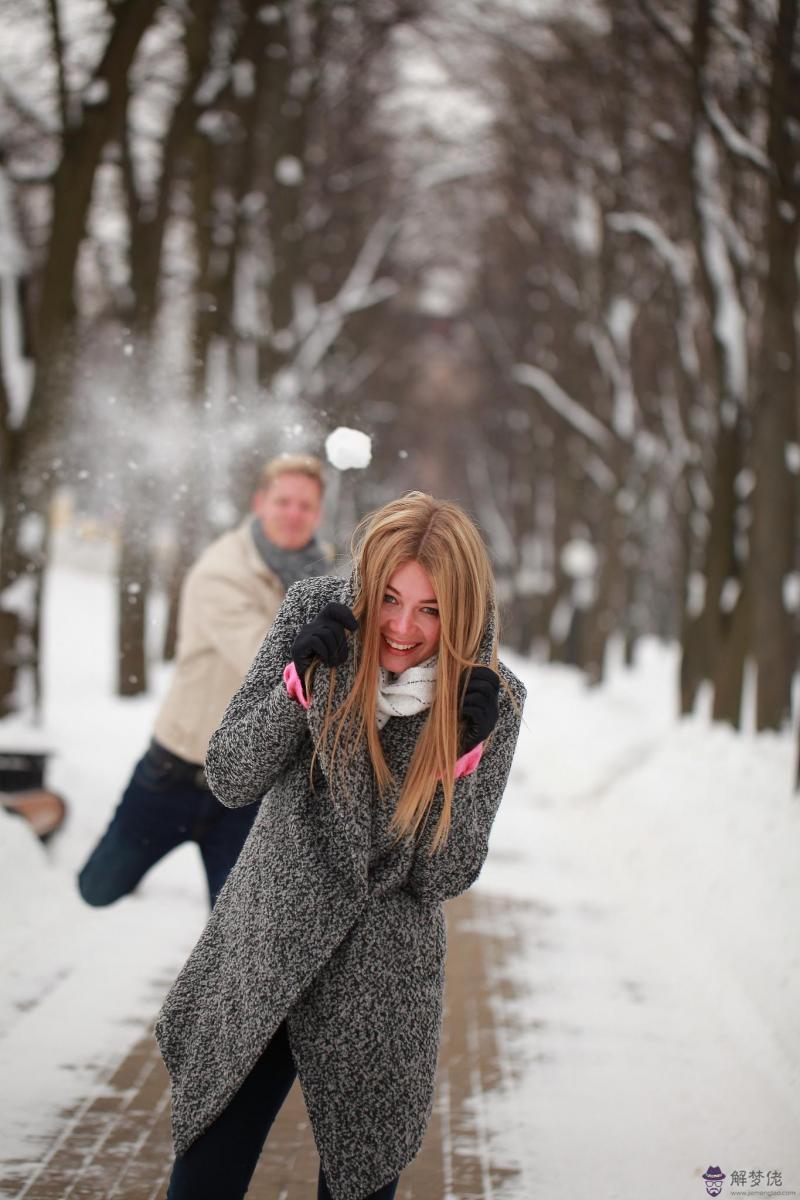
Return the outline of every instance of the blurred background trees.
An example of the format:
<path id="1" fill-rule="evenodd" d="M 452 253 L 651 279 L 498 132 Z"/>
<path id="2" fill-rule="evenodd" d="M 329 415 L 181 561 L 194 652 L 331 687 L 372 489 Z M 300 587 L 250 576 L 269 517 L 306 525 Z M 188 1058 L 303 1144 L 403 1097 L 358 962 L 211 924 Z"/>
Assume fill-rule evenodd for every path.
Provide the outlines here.
<path id="1" fill-rule="evenodd" d="M 343 423 L 371 433 L 375 455 L 368 471 L 334 479 L 331 532 L 341 549 L 356 517 L 396 493 L 418 486 L 465 502 L 481 524 L 495 559 L 508 641 L 519 650 L 577 665 L 598 682 L 613 638 L 630 658 L 643 633 L 680 641 L 682 711 L 708 695 L 717 719 L 776 730 L 790 720 L 800 612 L 797 252 L 800 223 L 800 35 L 796 0 L 601 0 L 569 8 L 506 0 L 488 7 L 469 0 L 287 1 L 0 0 L 0 280 L 2 284 L 0 627 L 0 702 L 6 712 L 35 703 L 39 690 L 39 623 L 56 494 L 116 529 L 119 610 L 118 690 L 131 695 L 147 687 L 148 602 L 153 585 L 174 605 L 183 571 L 202 546 L 241 513 L 261 460 L 285 449 L 319 451 L 326 432 Z"/>

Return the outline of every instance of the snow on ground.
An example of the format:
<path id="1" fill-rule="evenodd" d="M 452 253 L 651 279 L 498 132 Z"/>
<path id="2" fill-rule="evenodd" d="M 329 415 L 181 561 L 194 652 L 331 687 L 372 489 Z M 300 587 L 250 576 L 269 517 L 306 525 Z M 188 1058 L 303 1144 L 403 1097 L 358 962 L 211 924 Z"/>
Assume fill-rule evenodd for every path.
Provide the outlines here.
<path id="1" fill-rule="evenodd" d="M 508 1082 L 496 1092 L 477 1098 L 483 1127 L 521 1175 L 496 1200 L 527 1200 L 570 1192 L 604 1200 L 627 1200 L 645 1190 L 652 1200 L 705 1196 L 702 1171 L 719 1163 L 727 1176 L 722 1195 L 732 1194 L 731 1171 L 764 1171 L 762 1186 L 748 1185 L 741 1194 L 766 1194 L 766 1171 L 782 1172 L 782 1194 L 800 1194 L 800 940 L 798 936 L 800 800 L 791 793 L 793 750 L 789 737 L 744 736 L 708 726 L 706 719 L 674 720 L 675 652 L 647 642 L 633 671 L 616 668 L 604 689 L 588 691 L 575 671 L 506 658 L 530 689 L 520 746 L 478 890 L 515 899 L 506 927 L 486 930 L 508 942 L 496 1003 Z M 149 733 L 157 696 L 128 702 L 112 699 L 113 587 L 107 576 L 61 566 L 52 573 L 47 610 L 48 701 L 45 736 L 56 751 L 48 781 L 71 800 L 71 819 L 49 849 L 42 850 L 19 821 L 0 815 L 0 883 L 5 920 L 0 933 L 0 1156 L 39 1156 L 64 1106 L 81 1098 L 98 1068 L 115 1060 L 138 1038 L 202 926 L 207 906 L 197 852 L 186 846 L 150 874 L 136 895 L 107 910 L 90 911 L 77 897 L 73 876 L 105 822 Z M 0 745 L 12 744 L 12 726 L 0 724 Z"/>
<path id="2" fill-rule="evenodd" d="M 52 573 L 46 612 L 47 706 L 44 728 L 24 740 L 54 750 L 46 782 L 70 802 L 69 820 L 49 846 L 43 849 L 20 819 L 0 812 L 0 963 L 0 1157 L 37 1159 L 50 1140 L 60 1109 L 84 1097 L 99 1071 L 118 1060 L 143 1034 L 172 978 L 202 929 L 207 903 L 199 857 L 194 847 L 183 847 L 161 865 L 135 895 L 108 909 L 91 910 L 79 898 L 74 876 L 111 815 L 135 760 L 147 744 L 156 705 L 156 696 L 126 701 L 113 699 L 115 597 L 113 584 L 106 576 L 61 567 Z M 19 745 L 13 722 L 0 722 L 0 747 Z M 167 675 L 163 671 L 155 689 L 162 692 Z"/>
<path id="3" fill-rule="evenodd" d="M 514 984 L 515 1000 L 502 1002 L 499 1024 L 513 1026 L 503 1051 L 517 1082 L 486 1111 L 489 1124 L 505 1144 L 507 1161 L 520 1167 L 519 1199 L 565 1193 L 626 1200 L 644 1190 L 651 1200 L 706 1195 L 702 1172 L 719 1163 L 728 1177 L 722 1194 L 731 1194 L 731 1171 L 746 1171 L 745 1195 L 766 1194 L 767 1171 L 781 1172 L 782 1194 L 800 1194 L 800 938 L 798 934 L 800 799 L 791 792 L 794 752 L 790 737 L 741 736 L 698 719 L 674 720 L 675 656 L 647 643 L 634 672 L 617 673 L 602 691 L 588 692 L 572 670 L 540 667 L 506 656 L 529 686 L 526 724 L 479 887 L 527 902 L 527 914 L 506 931 L 511 947 L 503 974 Z M 749 1181 L 761 1169 L 761 1191 Z"/>

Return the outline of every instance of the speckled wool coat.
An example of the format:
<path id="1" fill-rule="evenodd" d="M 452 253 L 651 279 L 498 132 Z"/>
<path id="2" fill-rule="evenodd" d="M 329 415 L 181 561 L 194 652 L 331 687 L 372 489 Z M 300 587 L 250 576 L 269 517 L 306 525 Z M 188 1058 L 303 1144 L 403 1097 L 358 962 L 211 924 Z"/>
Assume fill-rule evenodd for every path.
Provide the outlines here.
<path id="1" fill-rule="evenodd" d="M 268 636 L 210 743 L 207 770 L 212 789 L 231 808 L 264 798 L 252 830 L 201 937 L 170 992 L 157 1021 L 156 1034 L 173 1086 L 173 1129 L 176 1152 L 181 1155 L 227 1106 L 284 1018 L 321 1160 L 334 1200 L 360 1200 L 401 1172 L 419 1150 L 432 1106 L 444 984 L 445 930 L 441 902 L 466 890 L 475 880 L 486 856 L 489 831 L 505 787 L 519 730 L 520 717 L 501 687 L 499 722 L 476 771 L 456 782 L 451 832 L 443 850 L 429 858 L 423 850 L 439 815 L 435 806 L 420 845 L 394 844 L 387 827 L 399 793 L 399 783 L 380 802 L 366 748 L 350 761 L 345 777 L 330 775 L 327 751 L 321 748 L 313 791 L 308 783 L 313 739 L 319 740 L 330 673 L 320 666 L 315 678 L 313 703 L 307 712 L 288 696 L 281 678 L 297 630 L 332 600 L 354 604 L 354 581 L 320 576 L 291 586 Z M 427 714 L 389 719 L 380 735 L 388 764 L 401 782 Z M 333 702 L 335 707 L 351 687 L 354 671 L 352 641 L 349 661 L 336 671 Z M 502 663 L 499 669 L 521 709 L 526 689 Z M 493 627 L 485 629 L 480 658 L 488 662 Z"/>

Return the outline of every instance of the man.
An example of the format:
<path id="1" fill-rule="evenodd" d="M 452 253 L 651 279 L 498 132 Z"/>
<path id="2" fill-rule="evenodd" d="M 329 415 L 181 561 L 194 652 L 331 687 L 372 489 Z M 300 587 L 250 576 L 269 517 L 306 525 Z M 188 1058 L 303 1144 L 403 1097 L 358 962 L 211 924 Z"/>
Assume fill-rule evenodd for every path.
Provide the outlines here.
<path id="1" fill-rule="evenodd" d="M 181 594 L 176 665 L 172 683 L 156 719 L 153 740 L 136 767 L 110 825 L 79 874 L 81 896 L 92 906 L 107 906 L 131 891 L 154 864 L 185 840 L 197 842 L 202 856 L 212 906 L 240 852 L 257 812 L 255 804 L 233 811 L 222 806 L 209 790 L 203 768 L 209 739 L 267 634 L 287 588 L 299 578 L 327 573 L 331 562 L 315 536 L 321 519 L 324 484 L 321 462 L 309 456 L 283 456 L 266 464 L 253 500 L 253 515 L 209 546 L 188 573 Z"/>

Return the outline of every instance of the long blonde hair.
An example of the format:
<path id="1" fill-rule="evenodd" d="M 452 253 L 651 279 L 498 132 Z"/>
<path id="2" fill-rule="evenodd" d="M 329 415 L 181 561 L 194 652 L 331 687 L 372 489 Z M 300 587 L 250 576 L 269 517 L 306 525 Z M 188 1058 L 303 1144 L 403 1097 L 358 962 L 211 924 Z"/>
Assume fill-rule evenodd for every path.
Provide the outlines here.
<path id="1" fill-rule="evenodd" d="M 364 739 L 381 796 L 394 781 L 383 752 L 376 723 L 377 681 L 379 676 L 380 618 L 386 586 L 396 569 L 413 560 L 425 570 L 433 585 L 441 618 L 435 694 L 428 717 L 412 757 L 393 816 L 392 827 L 399 839 L 415 837 L 426 823 L 440 780 L 444 804 L 430 845 L 433 852 L 443 845 L 450 828 L 455 764 L 458 757 L 459 715 L 469 670 L 475 664 L 489 614 L 494 612 L 494 579 L 486 548 L 474 523 L 460 507 L 414 490 L 366 516 L 353 533 L 352 551 L 358 591 L 352 610 L 359 622 L 360 647 L 353 686 L 337 710 L 330 712 L 335 672 L 331 670 L 328 705 L 319 741 L 325 745 L 333 730 L 331 766 L 342 751 L 345 764 Z M 497 633 L 496 626 L 489 665 L 497 669 Z M 311 675 L 306 684 L 310 695 Z"/>

